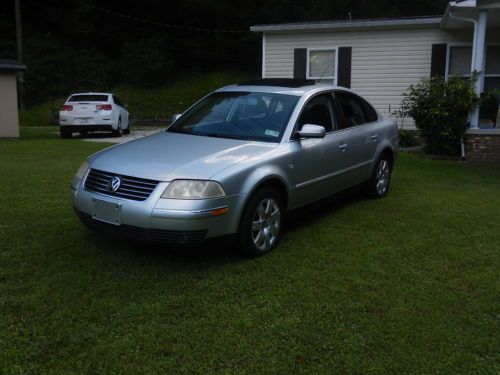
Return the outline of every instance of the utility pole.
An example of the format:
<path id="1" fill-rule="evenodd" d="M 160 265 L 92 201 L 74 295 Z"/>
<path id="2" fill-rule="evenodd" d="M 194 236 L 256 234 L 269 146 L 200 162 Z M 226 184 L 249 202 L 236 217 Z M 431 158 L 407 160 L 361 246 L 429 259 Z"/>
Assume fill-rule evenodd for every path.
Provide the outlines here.
<path id="1" fill-rule="evenodd" d="M 20 4 L 20 0 L 15 0 L 15 11 L 16 29 L 17 51 L 17 58 L 19 62 L 23 63 L 23 51 L 22 34 L 21 11 Z M 25 97 L 24 76 L 24 72 L 18 72 L 18 81 L 19 101 L 20 109 L 23 110 L 25 109 Z"/>

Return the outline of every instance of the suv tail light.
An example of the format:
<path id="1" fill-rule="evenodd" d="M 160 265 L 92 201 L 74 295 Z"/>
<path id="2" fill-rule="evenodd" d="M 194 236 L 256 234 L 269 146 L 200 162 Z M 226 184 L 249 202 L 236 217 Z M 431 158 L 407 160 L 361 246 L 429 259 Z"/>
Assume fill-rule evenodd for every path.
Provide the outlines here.
<path id="1" fill-rule="evenodd" d="M 60 111 L 71 111 L 73 110 L 73 106 L 71 105 L 63 105 L 60 107 Z"/>
<path id="2" fill-rule="evenodd" d="M 96 104 L 96 109 L 99 110 L 105 110 L 107 111 L 112 110 L 112 105 L 110 104 L 98 104 L 97 106 Z"/>

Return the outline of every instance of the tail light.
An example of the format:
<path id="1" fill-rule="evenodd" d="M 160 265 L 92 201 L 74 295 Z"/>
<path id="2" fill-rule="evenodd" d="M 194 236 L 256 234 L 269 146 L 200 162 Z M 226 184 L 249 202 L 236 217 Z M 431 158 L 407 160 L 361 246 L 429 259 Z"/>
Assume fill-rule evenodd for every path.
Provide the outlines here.
<path id="1" fill-rule="evenodd" d="M 60 107 L 60 111 L 71 111 L 73 110 L 73 106 L 71 105 L 63 105 Z"/>
<path id="2" fill-rule="evenodd" d="M 112 105 L 110 104 L 98 104 L 97 106 L 96 104 L 96 109 L 99 110 L 105 110 L 107 111 L 112 110 Z"/>

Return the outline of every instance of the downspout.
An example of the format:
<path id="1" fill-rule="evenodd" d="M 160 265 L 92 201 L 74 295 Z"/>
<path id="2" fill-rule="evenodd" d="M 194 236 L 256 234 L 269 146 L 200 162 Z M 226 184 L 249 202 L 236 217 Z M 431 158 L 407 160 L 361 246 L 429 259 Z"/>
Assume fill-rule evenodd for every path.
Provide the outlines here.
<path id="1" fill-rule="evenodd" d="M 473 41 L 472 45 L 471 68 L 471 75 L 475 69 L 476 44 L 476 40 L 478 27 L 478 23 L 476 19 L 469 18 L 456 16 L 450 10 L 449 14 L 449 18 L 461 21 L 469 22 L 473 23 L 474 27 Z M 466 150 L 465 146 L 464 141 L 465 140 L 461 139 L 461 156 L 462 160 L 466 159 Z"/>
<path id="2" fill-rule="evenodd" d="M 476 47 L 476 43 L 475 43 L 477 35 L 478 23 L 476 19 L 463 17 L 455 16 L 450 10 L 449 15 L 449 17 L 456 20 L 462 21 L 469 22 L 473 23 L 474 27 L 473 41 L 472 46 L 471 69 L 471 73 L 472 73 L 475 67 L 475 59 L 476 53 L 475 55 Z"/>

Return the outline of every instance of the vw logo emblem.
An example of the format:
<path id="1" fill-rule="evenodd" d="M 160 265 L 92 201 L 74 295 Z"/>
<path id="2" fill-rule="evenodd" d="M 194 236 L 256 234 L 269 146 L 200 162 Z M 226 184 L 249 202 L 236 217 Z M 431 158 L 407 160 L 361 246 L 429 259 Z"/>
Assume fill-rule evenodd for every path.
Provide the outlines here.
<path id="1" fill-rule="evenodd" d="M 121 179 L 117 176 L 115 176 L 108 182 L 108 186 L 107 187 L 109 192 L 116 192 L 120 187 L 121 183 Z"/>

